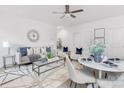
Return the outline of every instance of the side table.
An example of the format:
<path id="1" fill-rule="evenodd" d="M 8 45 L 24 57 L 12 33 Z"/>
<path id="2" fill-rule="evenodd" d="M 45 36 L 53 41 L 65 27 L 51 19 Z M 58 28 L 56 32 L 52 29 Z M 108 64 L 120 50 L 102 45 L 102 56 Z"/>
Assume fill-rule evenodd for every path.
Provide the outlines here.
<path id="1" fill-rule="evenodd" d="M 11 58 L 13 66 L 15 63 L 15 55 L 6 55 L 4 56 L 3 57 L 3 66 L 5 70 L 6 68 L 6 60 L 7 58 Z"/>

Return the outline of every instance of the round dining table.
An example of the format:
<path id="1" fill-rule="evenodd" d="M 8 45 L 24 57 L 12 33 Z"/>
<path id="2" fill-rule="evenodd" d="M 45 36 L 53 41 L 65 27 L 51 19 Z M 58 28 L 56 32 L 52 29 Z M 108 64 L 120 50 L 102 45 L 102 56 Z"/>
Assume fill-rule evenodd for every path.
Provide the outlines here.
<path id="1" fill-rule="evenodd" d="M 100 80 L 102 77 L 102 71 L 109 72 L 122 73 L 124 72 L 124 61 L 123 60 L 112 62 L 118 66 L 114 67 L 116 66 L 109 66 L 109 65 L 104 63 L 103 61 L 99 63 L 98 63 L 94 61 L 83 61 L 81 58 L 78 60 L 81 65 L 82 63 L 82 65 L 92 69 L 98 70 L 99 71 L 98 75 L 99 74 L 98 76 Z"/>

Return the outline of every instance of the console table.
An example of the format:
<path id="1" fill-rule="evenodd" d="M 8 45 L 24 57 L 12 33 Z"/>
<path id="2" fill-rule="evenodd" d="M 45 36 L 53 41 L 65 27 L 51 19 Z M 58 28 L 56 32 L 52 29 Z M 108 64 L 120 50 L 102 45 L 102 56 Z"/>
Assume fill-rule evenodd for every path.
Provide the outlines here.
<path id="1" fill-rule="evenodd" d="M 42 73 L 44 73 L 50 70 L 54 69 L 63 65 L 65 66 L 64 58 L 54 57 L 56 58 L 49 59 L 48 61 L 44 62 L 40 61 L 34 62 L 32 64 L 32 71 L 35 71 L 38 75 L 38 76 Z M 45 70 L 41 71 L 40 70 L 41 67 L 45 67 L 43 66 L 47 66 Z M 55 64 L 55 66 L 51 66 L 54 64 Z"/>

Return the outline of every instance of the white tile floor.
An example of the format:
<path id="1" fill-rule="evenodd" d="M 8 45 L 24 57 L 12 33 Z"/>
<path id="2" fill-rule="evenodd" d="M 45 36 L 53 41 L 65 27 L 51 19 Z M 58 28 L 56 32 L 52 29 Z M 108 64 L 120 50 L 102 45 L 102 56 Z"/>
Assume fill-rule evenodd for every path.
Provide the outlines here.
<path id="1" fill-rule="evenodd" d="M 7 70 L 1 70 L 0 75 L 0 85 L 1 83 L 0 87 L 3 88 L 69 88 L 70 86 L 70 82 L 68 72 L 67 65 L 59 67 L 59 68 L 54 69 L 42 74 L 39 76 L 36 74 L 38 73 L 32 72 L 32 65 L 27 65 L 29 66 L 21 66 L 21 69 L 20 69 L 17 67 L 8 68 Z M 79 68 L 82 66 L 78 64 L 78 63 L 74 61 L 73 63 L 77 69 L 77 67 Z M 16 79 L 10 82 L 6 83 L 8 81 L 14 79 Z M 84 85 L 80 85 L 82 86 L 78 86 L 81 87 L 87 87 Z M 7 77 L 7 78 L 4 77 L 8 76 Z M 4 83 L 6 84 L 3 84 Z"/>
<path id="2" fill-rule="evenodd" d="M 13 67 L 9 68 L 6 70 L 0 70 L 0 88 L 69 88 L 70 81 L 69 79 L 68 70 L 66 65 L 49 71 L 40 75 L 39 77 L 37 74 L 38 73 L 32 72 L 32 65 L 28 65 L 26 66 L 21 66 L 21 69 L 18 68 L 18 66 Z M 73 64 L 74 64 L 76 68 L 81 68 L 82 66 L 78 64 L 78 63 L 74 61 Z M 85 85 L 78 85 L 78 87 L 84 88 L 88 87 Z M 7 82 L 11 80 L 14 80 L 10 82 Z M 87 86 L 90 87 L 91 89 L 91 86 Z"/>

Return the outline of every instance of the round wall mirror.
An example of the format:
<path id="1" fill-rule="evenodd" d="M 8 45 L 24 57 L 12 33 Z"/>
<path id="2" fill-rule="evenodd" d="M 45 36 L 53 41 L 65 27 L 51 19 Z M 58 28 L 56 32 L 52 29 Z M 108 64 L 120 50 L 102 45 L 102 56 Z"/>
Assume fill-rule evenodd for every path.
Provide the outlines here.
<path id="1" fill-rule="evenodd" d="M 39 40 L 39 35 L 38 31 L 37 31 L 33 29 L 31 30 L 27 33 L 27 35 L 28 39 L 33 42 L 35 42 Z"/>

